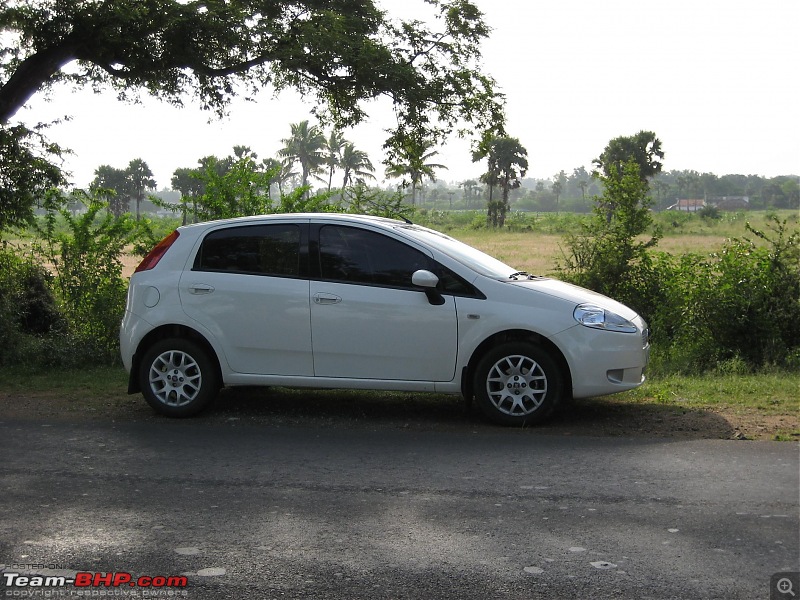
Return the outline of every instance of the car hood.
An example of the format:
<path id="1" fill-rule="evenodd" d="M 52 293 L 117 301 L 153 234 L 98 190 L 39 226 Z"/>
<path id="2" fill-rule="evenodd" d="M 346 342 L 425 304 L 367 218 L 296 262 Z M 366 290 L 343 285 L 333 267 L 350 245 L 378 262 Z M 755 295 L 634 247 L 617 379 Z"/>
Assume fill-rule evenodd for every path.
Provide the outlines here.
<path id="1" fill-rule="evenodd" d="M 611 311 L 628 320 L 633 320 L 638 316 L 635 311 L 621 303 L 606 296 L 584 288 L 558 280 L 544 277 L 538 277 L 533 279 L 511 280 L 506 283 L 517 288 L 526 289 L 561 299 L 575 304 L 592 303 L 600 307 Z"/>

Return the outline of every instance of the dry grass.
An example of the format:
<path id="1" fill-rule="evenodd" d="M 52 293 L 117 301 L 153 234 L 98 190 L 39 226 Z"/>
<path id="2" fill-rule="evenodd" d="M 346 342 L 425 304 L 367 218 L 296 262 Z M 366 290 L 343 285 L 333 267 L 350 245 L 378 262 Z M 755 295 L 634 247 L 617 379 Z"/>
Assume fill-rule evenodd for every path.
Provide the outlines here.
<path id="1" fill-rule="evenodd" d="M 563 234 L 544 234 L 535 232 L 498 232 L 461 230 L 450 235 L 493 256 L 515 268 L 535 274 L 545 275 L 553 272 L 562 255 Z M 726 241 L 726 237 L 713 235 L 683 235 L 662 238 L 656 247 L 657 250 L 678 255 L 688 253 L 709 253 L 719 250 Z"/>

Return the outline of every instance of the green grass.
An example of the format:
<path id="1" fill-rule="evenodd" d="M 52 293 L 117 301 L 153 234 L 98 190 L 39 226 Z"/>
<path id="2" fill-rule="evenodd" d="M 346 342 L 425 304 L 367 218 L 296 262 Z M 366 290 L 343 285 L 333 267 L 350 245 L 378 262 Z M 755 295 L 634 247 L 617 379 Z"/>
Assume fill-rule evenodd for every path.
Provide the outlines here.
<path id="1" fill-rule="evenodd" d="M 758 374 L 718 374 L 714 373 L 694 376 L 680 375 L 664 375 L 651 380 L 641 387 L 624 395 L 635 402 L 679 406 L 687 408 L 708 409 L 744 409 L 757 411 L 766 415 L 800 415 L 800 373 L 784 372 Z"/>
<path id="2" fill-rule="evenodd" d="M 696 376 L 668 375 L 655 377 L 636 390 L 605 397 L 576 401 L 554 420 L 541 428 L 542 433 L 568 431 L 613 435 L 645 434 L 657 436 L 688 435 L 700 438 L 728 437 L 783 441 L 800 439 L 800 372 L 767 372 L 759 374 L 715 373 Z M 457 397 L 431 394 L 337 390 L 306 390 L 233 388 L 224 392 L 209 416 L 230 419 L 263 419 L 272 424 L 347 423 L 357 426 L 376 426 L 388 422 L 413 423 L 418 427 L 437 427 L 469 423 Z M 127 395 L 127 375 L 121 367 L 98 367 L 79 370 L 34 370 L 17 368 L 0 368 L 0 405 L 6 413 L 52 415 L 59 414 L 106 416 L 116 419 L 149 418 L 153 413 L 139 395 Z M 15 399 L 26 402 L 24 407 L 18 407 Z"/>
<path id="3" fill-rule="evenodd" d="M 56 369 L 16 367 L 1 367 L 0 372 L 0 394 L 14 395 L 51 393 L 90 398 L 105 398 L 110 396 L 126 394 L 128 376 L 122 367 L 91 367 L 83 369 Z"/>

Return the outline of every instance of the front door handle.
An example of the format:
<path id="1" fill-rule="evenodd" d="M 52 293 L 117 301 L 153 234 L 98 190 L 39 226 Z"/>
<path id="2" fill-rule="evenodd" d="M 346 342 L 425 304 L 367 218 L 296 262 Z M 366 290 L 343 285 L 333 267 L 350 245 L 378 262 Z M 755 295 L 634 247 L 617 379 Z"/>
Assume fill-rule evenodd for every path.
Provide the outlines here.
<path id="1" fill-rule="evenodd" d="M 319 304 L 336 304 L 341 302 L 342 298 L 336 295 L 327 293 L 316 293 L 313 297 L 314 303 Z"/>

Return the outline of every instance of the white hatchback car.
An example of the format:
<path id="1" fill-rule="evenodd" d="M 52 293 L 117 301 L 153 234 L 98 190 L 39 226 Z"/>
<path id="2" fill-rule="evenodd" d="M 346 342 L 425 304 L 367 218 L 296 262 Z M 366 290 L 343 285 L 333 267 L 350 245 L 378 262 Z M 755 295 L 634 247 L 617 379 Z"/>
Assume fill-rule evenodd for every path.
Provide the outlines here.
<path id="1" fill-rule="evenodd" d="M 141 391 L 151 407 L 168 416 L 190 416 L 205 408 L 222 386 L 252 385 L 458 393 L 475 400 L 483 413 L 496 423 L 519 426 L 544 420 L 563 398 L 602 395 L 630 389 L 642 384 L 649 353 L 647 324 L 633 310 L 605 296 L 553 279 L 528 275 L 444 234 L 406 222 L 375 217 L 324 213 L 269 215 L 201 223 L 178 228 L 147 255 L 131 278 L 120 338 L 122 358 L 130 375 L 129 393 Z"/>

